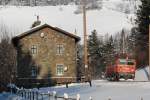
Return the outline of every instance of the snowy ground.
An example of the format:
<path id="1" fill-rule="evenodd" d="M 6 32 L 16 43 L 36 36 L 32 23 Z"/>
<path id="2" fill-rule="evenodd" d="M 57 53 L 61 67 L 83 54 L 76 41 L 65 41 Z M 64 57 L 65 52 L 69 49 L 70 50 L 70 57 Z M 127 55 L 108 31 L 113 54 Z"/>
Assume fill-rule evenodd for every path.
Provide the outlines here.
<path id="1" fill-rule="evenodd" d="M 6 92 L 0 94 L 0 100 L 26 100 L 24 99 L 23 99 L 20 97 L 10 93 L 4 93 Z"/>
<path id="2" fill-rule="evenodd" d="M 108 98 L 111 98 L 113 100 L 140 100 L 141 96 L 144 100 L 149 100 L 150 96 L 150 92 L 149 94 L 150 88 L 150 83 L 148 82 L 110 82 L 102 80 L 96 80 L 92 81 L 93 86 L 91 88 L 87 82 L 87 84 L 77 85 L 72 86 L 68 88 L 62 88 L 64 87 L 53 89 L 55 88 L 48 88 L 40 90 L 45 92 L 53 90 L 57 91 L 59 95 L 63 95 L 63 93 L 65 93 L 69 94 L 70 97 L 74 97 L 79 93 L 81 97 L 81 100 L 88 100 L 90 96 L 94 99 L 92 100 L 108 100 Z"/>
<path id="3" fill-rule="evenodd" d="M 57 91 L 58 95 L 61 96 L 65 93 L 69 94 L 69 97 L 73 97 L 75 98 L 77 94 L 80 94 L 81 98 L 81 100 L 88 100 L 90 96 L 94 99 L 92 100 L 108 100 L 108 98 L 111 98 L 113 100 L 140 100 L 142 96 L 143 100 L 149 100 L 150 96 L 150 82 L 110 82 L 102 80 L 95 80 L 93 81 L 92 82 L 93 86 L 91 88 L 88 83 L 80 84 L 75 84 L 71 86 L 69 86 L 69 88 L 62 87 L 58 87 L 44 88 L 40 89 L 40 92 L 44 92 L 47 93 L 49 91 Z M 22 99 L 15 96 L 9 95 L 5 95 L 1 96 L 0 94 L 0 100 L 22 100 Z M 48 97 L 44 97 L 44 100 L 48 100 L 49 99 Z M 9 99 L 12 98 L 14 99 Z"/>
<path id="4" fill-rule="evenodd" d="M 113 100 L 141 100 L 141 96 L 143 99 L 144 100 L 149 100 L 150 96 L 150 82 L 149 82 L 147 77 L 148 67 L 144 68 L 146 69 L 137 70 L 136 73 L 135 81 L 127 80 L 129 81 L 111 82 L 104 80 L 93 80 L 92 83 L 92 87 L 90 87 L 88 83 L 84 83 L 80 84 L 76 83 L 72 84 L 69 84 L 69 88 L 65 88 L 65 85 L 61 86 L 52 87 L 46 88 L 40 88 L 39 92 L 42 93 L 46 93 L 55 91 L 57 92 L 59 96 L 63 96 L 64 92 L 65 93 L 69 94 L 69 97 L 73 97 L 75 98 L 77 94 L 80 94 L 81 98 L 81 100 L 88 100 L 90 96 L 94 99 L 92 100 L 108 100 L 108 98 L 111 98 Z M 16 95 L 9 95 L 11 94 L 3 93 L 5 94 L 0 94 L 0 100 L 23 100 L 19 97 L 14 96 Z M 48 100 L 49 99 L 48 97 L 44 97 L 44 100 Z M 141 81 L 147 81 L 145 82 L 139 82 Z M 14 99 L 9 99 L 12 98 Z M 33 90 L 35 90 L 34 88 Z"/>
<path id="5" fill-rule="evenodd" d="M 146 68 L 139 69 L 137 70 L 135 76 L 136 76 L 135 79 L 137 81 L 148 81 L 149 69 L 149 67 L 144 67 Z"/>

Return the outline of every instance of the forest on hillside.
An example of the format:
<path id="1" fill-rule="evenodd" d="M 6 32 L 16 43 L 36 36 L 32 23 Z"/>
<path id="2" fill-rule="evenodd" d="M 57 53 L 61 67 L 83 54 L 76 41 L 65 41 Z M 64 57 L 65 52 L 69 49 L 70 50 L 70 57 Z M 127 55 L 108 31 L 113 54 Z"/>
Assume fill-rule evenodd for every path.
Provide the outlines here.
<path id="1" fill-rule="evenodd" d="M 77 5 L 81 4 L 81 0 L 0 0 L 0 5 L 9 5 L 7 4 L 11 5 L 15 5 L 30 6 L 43 6 L 46 5 L 44 6 L 49 5 L 55 6 L 58 5 L 67 5 L 73 3 Z M 86 2 L 91 3 L 96 3 L 98 1 L 103 1 L 101 0 L 86 0 Z"/>

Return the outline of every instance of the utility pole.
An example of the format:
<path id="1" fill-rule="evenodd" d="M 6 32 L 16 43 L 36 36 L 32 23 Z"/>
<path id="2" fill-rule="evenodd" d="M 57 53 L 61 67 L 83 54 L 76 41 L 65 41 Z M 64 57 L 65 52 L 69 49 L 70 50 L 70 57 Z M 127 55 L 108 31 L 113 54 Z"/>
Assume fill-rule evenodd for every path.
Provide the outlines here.
<path id="1" fill-rule="evenodd" d="M 87 48 L 87 35 L 86 22 L 86 1 L 84 0 L 82 0 L 83 6 L 83 25 L 84 39 L 84 60 L 85 74 L 85 78 L 87 82 L 89 77 L 88 72 L 88 61 Z"/>
<path id="2" fill-rule="evenodd" d="M 149 78 L 148 78 L 150 82 L 150 22 L 149 24 L 149 35 L 148 33 L 149 37 Z M 150 21 L 150 17 L 149 15 L 149 19 Z"/>

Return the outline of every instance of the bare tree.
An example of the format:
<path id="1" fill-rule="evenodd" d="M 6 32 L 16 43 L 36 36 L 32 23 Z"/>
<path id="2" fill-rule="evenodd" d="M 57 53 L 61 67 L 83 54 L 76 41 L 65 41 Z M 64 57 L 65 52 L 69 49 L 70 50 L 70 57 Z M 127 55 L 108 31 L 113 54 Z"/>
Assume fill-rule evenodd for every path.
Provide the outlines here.
<path id="1" fill-rule="evenodd" d="M 0 83 L 7 84 L 14 81 L 15 76 L 16 72 L 16 53 L 14 48 L 11 42 L 11 40 L 8 34 L 7 28 L 5 27 L 1 27 L 0 30 L 1 37 L 0 48 L 0 70 L 1 68 L 0 73 Z"/>

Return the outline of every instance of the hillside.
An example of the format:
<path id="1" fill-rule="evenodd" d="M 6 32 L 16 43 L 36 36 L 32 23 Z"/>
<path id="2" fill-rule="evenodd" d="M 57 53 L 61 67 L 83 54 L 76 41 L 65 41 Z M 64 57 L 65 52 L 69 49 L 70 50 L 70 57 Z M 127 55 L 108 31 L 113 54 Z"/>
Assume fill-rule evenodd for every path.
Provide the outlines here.
<path id="1" fill-rule="evenodd" d="M 82 33 L 82 13 L 76 14 L 75 13 L 75 12 L 78 8 L 78 6 L 73 4 L 71 5 L 51 6 L 37 6 L 33 7 L 27 6 L 0 6 L 0 23 L 6 25 L 9 29 L 11 32 L 16 33 L 13 35 L 17 35 L 21 33 L 30 29 L 32 23 L 36 20 L 36 16 L 39 15 L 42 23 L 46 23 L 63 29 L 72 33 L 74 33 L 76 29 L 78 35 L 81 37 L 83 37 Z M 108 0 L 103 2 L 103 6 L 101 9 L 89 10 L 87 12 L 87 26 L 88 34 L 90 34 L 92 30 L 96 29 L 98 32 L 100 34 L 104 36 L 106 33 L 110 34 L 114 34 L 121 30 L 122 28 L 131 29 L 132 26 L 131 21 L 132 20 L 133 21 L 135 15 L 134 14 L 133 5 L 132 9 L 129 9 L 130 13 L 126 13 L 122 8 L 122 10 L 118 7 L 117 6 L 119 3 L 120 2 L 121 4 L 125 2 L 123 0 L 116 0 L 119 2 L 117 2 L 114 0 Z M 130 2 L 126 2 L 128 4 L 130 4 Z"/>

